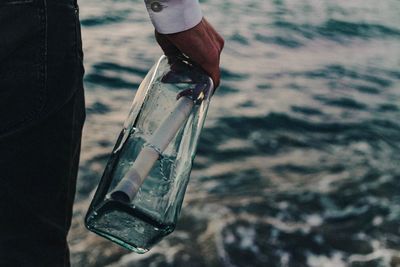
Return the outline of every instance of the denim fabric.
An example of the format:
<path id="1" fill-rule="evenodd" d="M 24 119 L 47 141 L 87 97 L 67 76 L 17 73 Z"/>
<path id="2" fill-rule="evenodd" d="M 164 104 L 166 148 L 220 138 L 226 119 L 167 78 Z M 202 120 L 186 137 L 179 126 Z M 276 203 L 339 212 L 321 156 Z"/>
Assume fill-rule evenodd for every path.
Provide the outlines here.
<path id="1" fill-rule="evenodd" d="M 82 61 L 83 57 L 77 4 L 72 0 L 0 0 L 0 267 L 36 266 L 45 267 L 69 266 L 69 253 L 66 238 L 71 222 L 72 210 L 79 159 L 81 136 L 85 115 L 83 84 L 82 80 L 84 71 Z"/>

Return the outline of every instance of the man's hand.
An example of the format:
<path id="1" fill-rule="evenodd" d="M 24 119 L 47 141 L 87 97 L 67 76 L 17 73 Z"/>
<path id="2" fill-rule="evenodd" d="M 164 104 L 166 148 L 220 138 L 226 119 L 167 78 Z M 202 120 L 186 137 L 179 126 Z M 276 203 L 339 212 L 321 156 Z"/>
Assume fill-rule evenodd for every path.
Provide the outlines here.
<path id="1" fill-rule="evenodd" d="M 160 45 L 166 56 L 174 56 L 182 54 L 186 55 L 190 59 L 201 67 L 212 79 L 214 83 L 214 87 L 217 88 L 220 83 L 220 69 L 219 65 L 220 61 L 220 55 L 224 45 L 224 40 L 207 21 L 203 18 L 199 24 L 188 30 L 181 32 L 170 34 L 162 34 L 155 31 L 155 36 L 158 43 Z"/>

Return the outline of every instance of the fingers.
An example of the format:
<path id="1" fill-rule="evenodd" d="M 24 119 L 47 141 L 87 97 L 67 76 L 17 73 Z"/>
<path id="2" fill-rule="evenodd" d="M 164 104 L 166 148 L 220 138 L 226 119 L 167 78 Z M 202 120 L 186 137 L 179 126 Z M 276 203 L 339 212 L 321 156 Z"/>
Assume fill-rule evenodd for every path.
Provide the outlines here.
<path id="1" fill-rule="evenodd" d="M 218 87 L 220 83 L 220 55 L 224 45 L 224 40 L 204 18 L 201 22 L 193 28 L 186 31 L 172 34 L 161 34 L 157 32 L 155 34 L 157 41 L 166 55 L 169 56 L 184 54 L 201 67 L 212 79 L 214 83 L 214 88 Z"/>
<path id="2" fill-rule="evenodd" d="M 179 93 L 176 98 L 177 100 L 184 96 L 189 96 L 193 95 L 193 89 L 187 89 L 189 90 L 185 90 L 180 92 Z"/>

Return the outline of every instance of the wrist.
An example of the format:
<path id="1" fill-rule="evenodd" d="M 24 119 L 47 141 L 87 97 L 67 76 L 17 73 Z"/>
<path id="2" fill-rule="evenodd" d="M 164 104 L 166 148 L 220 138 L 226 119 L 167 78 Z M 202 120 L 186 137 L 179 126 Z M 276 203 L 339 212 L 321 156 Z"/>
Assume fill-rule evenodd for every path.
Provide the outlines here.
<path id="1" fill-rule="evenodd" d="M 190 29 L 196 26 L 202 19 L 202 14 L 200 6 L 198 0 L 145 0 L 147 10 L 148 10 L 151 20 L 157 32 L 164 34 L 168 34 L 180 32 Z"/>

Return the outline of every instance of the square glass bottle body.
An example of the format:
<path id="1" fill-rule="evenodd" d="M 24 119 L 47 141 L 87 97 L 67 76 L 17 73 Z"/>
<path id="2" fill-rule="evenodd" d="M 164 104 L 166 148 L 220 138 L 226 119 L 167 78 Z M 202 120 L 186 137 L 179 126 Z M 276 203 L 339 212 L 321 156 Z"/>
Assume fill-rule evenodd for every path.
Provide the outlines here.
<path id="1" fill-rule="evenodd" d="M 141 84 L 134 99 L 130 112 L 111 155 L 101 180 L 86 216 L 85 223 L 88 229 L 121 245 L 126 248 L 139 253 L 143 253 L 147 251 L 155 244 L 174 230 L 179 215 L 190 174 L 200 133 L 203 126 L 212 92 L 212 80 L 198 69 L 185 61 L 177 60 L 173 63 L 163 56 L 149 72 Z M 146 149 L 158 151 L 158 158 L 154 163 L 135 194 L 131 199 L 123 201 L 113 198 L 113 193 L 121 182 L 133 168 L 141 168 L 137 163 L 140 152 Z M 174 125 L 173 133 L 167 144 L 162 150 L 154 146 L 154 136 L 170 131 L 168 124 Z M 186 101 L 185 107 L 189 112 L 181 124 L 170 115 L 181 110 L 176 111 L 178 101 Z M 184 100 L 177 100 L 177 95 L 184 90 L 195 90 L 195 88 L 204 88 L 200 99 L 193 95 L 183 96 Z"/>

